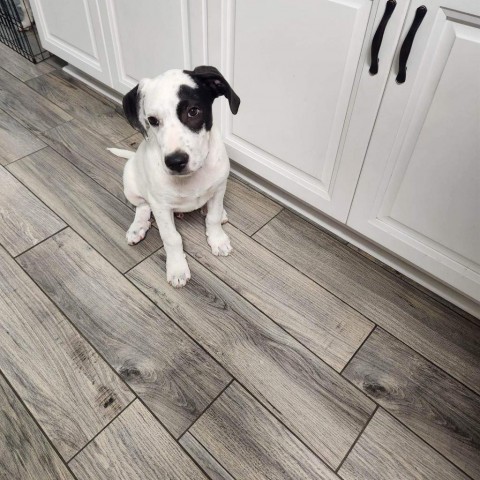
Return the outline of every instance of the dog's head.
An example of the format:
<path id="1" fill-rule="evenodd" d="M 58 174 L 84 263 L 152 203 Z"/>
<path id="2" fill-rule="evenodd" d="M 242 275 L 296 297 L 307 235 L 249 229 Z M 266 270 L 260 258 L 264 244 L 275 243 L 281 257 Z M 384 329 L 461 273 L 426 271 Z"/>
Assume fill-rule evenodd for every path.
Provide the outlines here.
<path id="1" fill-rule="evenodd" d="M 202 167 L 208 154 L 209 144 L 209 133 L 212 127 L 212 105 L 215 98 L 224 95 L 228 100 L 232 113 L 236 114 L 240 104 L 240 99 L 217 69 L 210 66 L 199 66 L 192 71 L 170 70 L 153 79 L 144 79 L 123 97 L 123 108 L 129 123 L 147 138 L 156 140 L 162 152 L 163 168 L 172 175 L 183 175 L 192 173 Z"/>

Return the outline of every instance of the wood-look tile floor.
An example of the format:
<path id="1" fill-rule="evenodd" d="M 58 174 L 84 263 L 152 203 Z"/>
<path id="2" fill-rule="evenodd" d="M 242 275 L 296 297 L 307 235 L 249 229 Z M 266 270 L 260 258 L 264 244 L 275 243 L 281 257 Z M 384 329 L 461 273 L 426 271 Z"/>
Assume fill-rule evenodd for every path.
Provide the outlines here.
<path id="1" fill-rule="evenodd" d="M 165 280 L 165 254 L 156 228 L 136 247 L 127 246 L 124 234 L 134 215 L 122 192 L 121 177 L 124 161 L 106 152 L 106 146 L 136 147 L 140 138 L 118 112 L 118 107 L 65 74 L 56 60 L 34 66 L 6 48 L 0 47 L 0 386 L 0 480 L 76 479 L 80 480 L 235 479 L 480 479 L 480 322 L 333 237 L 232 177 L 225 202 L 230 221 L 226 228 L 235 250 L 231 257 L 213 257 L 206 243 L 202 216 L 196 211 L 178 222 L 193 277 L 185 289 L 172 289 Z"/>

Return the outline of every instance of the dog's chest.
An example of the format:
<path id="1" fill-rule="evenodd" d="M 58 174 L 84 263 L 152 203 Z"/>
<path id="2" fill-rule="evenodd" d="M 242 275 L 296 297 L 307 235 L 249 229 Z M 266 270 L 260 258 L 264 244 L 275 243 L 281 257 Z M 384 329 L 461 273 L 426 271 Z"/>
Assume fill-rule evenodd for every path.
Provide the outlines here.
<path id="1" fill-rule="evenodd" d="M 211 188 L 201 193 L 196 192 L 186 197 L 177 197 L 172 201 L 173 205 L 172 205 L 175 212 L 190 212 L 200 208 L 207 203 L 208 200 L 212 197 L 215 189 Z"/>

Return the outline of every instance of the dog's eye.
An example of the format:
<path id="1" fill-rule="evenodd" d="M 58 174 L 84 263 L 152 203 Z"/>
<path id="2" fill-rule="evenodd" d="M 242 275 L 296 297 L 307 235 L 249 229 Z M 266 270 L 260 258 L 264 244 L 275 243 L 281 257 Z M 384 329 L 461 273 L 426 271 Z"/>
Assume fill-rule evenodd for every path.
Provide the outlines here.
<path id="1" fill-rule="evenodd" d="M 188 117 L 193 117 L 197 116 L 200 112 L 200 109 L 197 107 L 193 107 L 189 109 L 187 113 Z"/>
<path id="2" fill-rule="evenodd" d="M 147 119 L 150 125 L 155 127 L 159 125 L 159 121 L 156 117 L 152 116 L 149 116 Z"/>

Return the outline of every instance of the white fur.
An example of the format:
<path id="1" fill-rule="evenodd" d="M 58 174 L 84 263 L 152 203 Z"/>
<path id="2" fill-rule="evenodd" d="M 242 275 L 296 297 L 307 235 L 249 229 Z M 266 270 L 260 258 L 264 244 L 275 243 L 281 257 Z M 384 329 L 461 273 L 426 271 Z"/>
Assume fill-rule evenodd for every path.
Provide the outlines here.
<path id="1" fill-rule="evenodd" d="M 139 117 L 147 131 L 147 138 L 139 146 L 136 153 L 118 149 L 109 149 L 113 154 L 128 159 L 124 169 L 124 192 L 126 197 L 136 208 L 135 218 L 127 233 L 128 244 L 135 244 L 144 238 L 150 226 L 150 216 L 153 211 L 167 255 L 167 281 L 175 287 L 183 287 L 190 278 L 190 272 L 183 248 L 182 240 L 175 227 L 174 212 L 189 212 L 207 205 L 206 226 L 207 241 L 214 255 L 228 255 L 232 250 L 229 239 L 221 226 L 227 219 L 223 205 L 223 201 L 230 165 L 224 144 L 218 131 L 214 125 L 208 133 L 204 128 L 198 133 L 190 131 L 178 118 L 176 111 L 178 100 L 177 93 L 180 85 L 196 86 L 191 77 L 179 70 L 171 70 L 156 78 L 142 81 L 139 86 L 142 99 Z M 186 168 L 188 175 L 173 175 L 165 165 L 164 157 L 177 150 L 182 150 L 189 154 L 189 162 Z M 150 127 L 145 120 L 148 116 L 154 116 L 161 121 L 160 127 Z"/>

